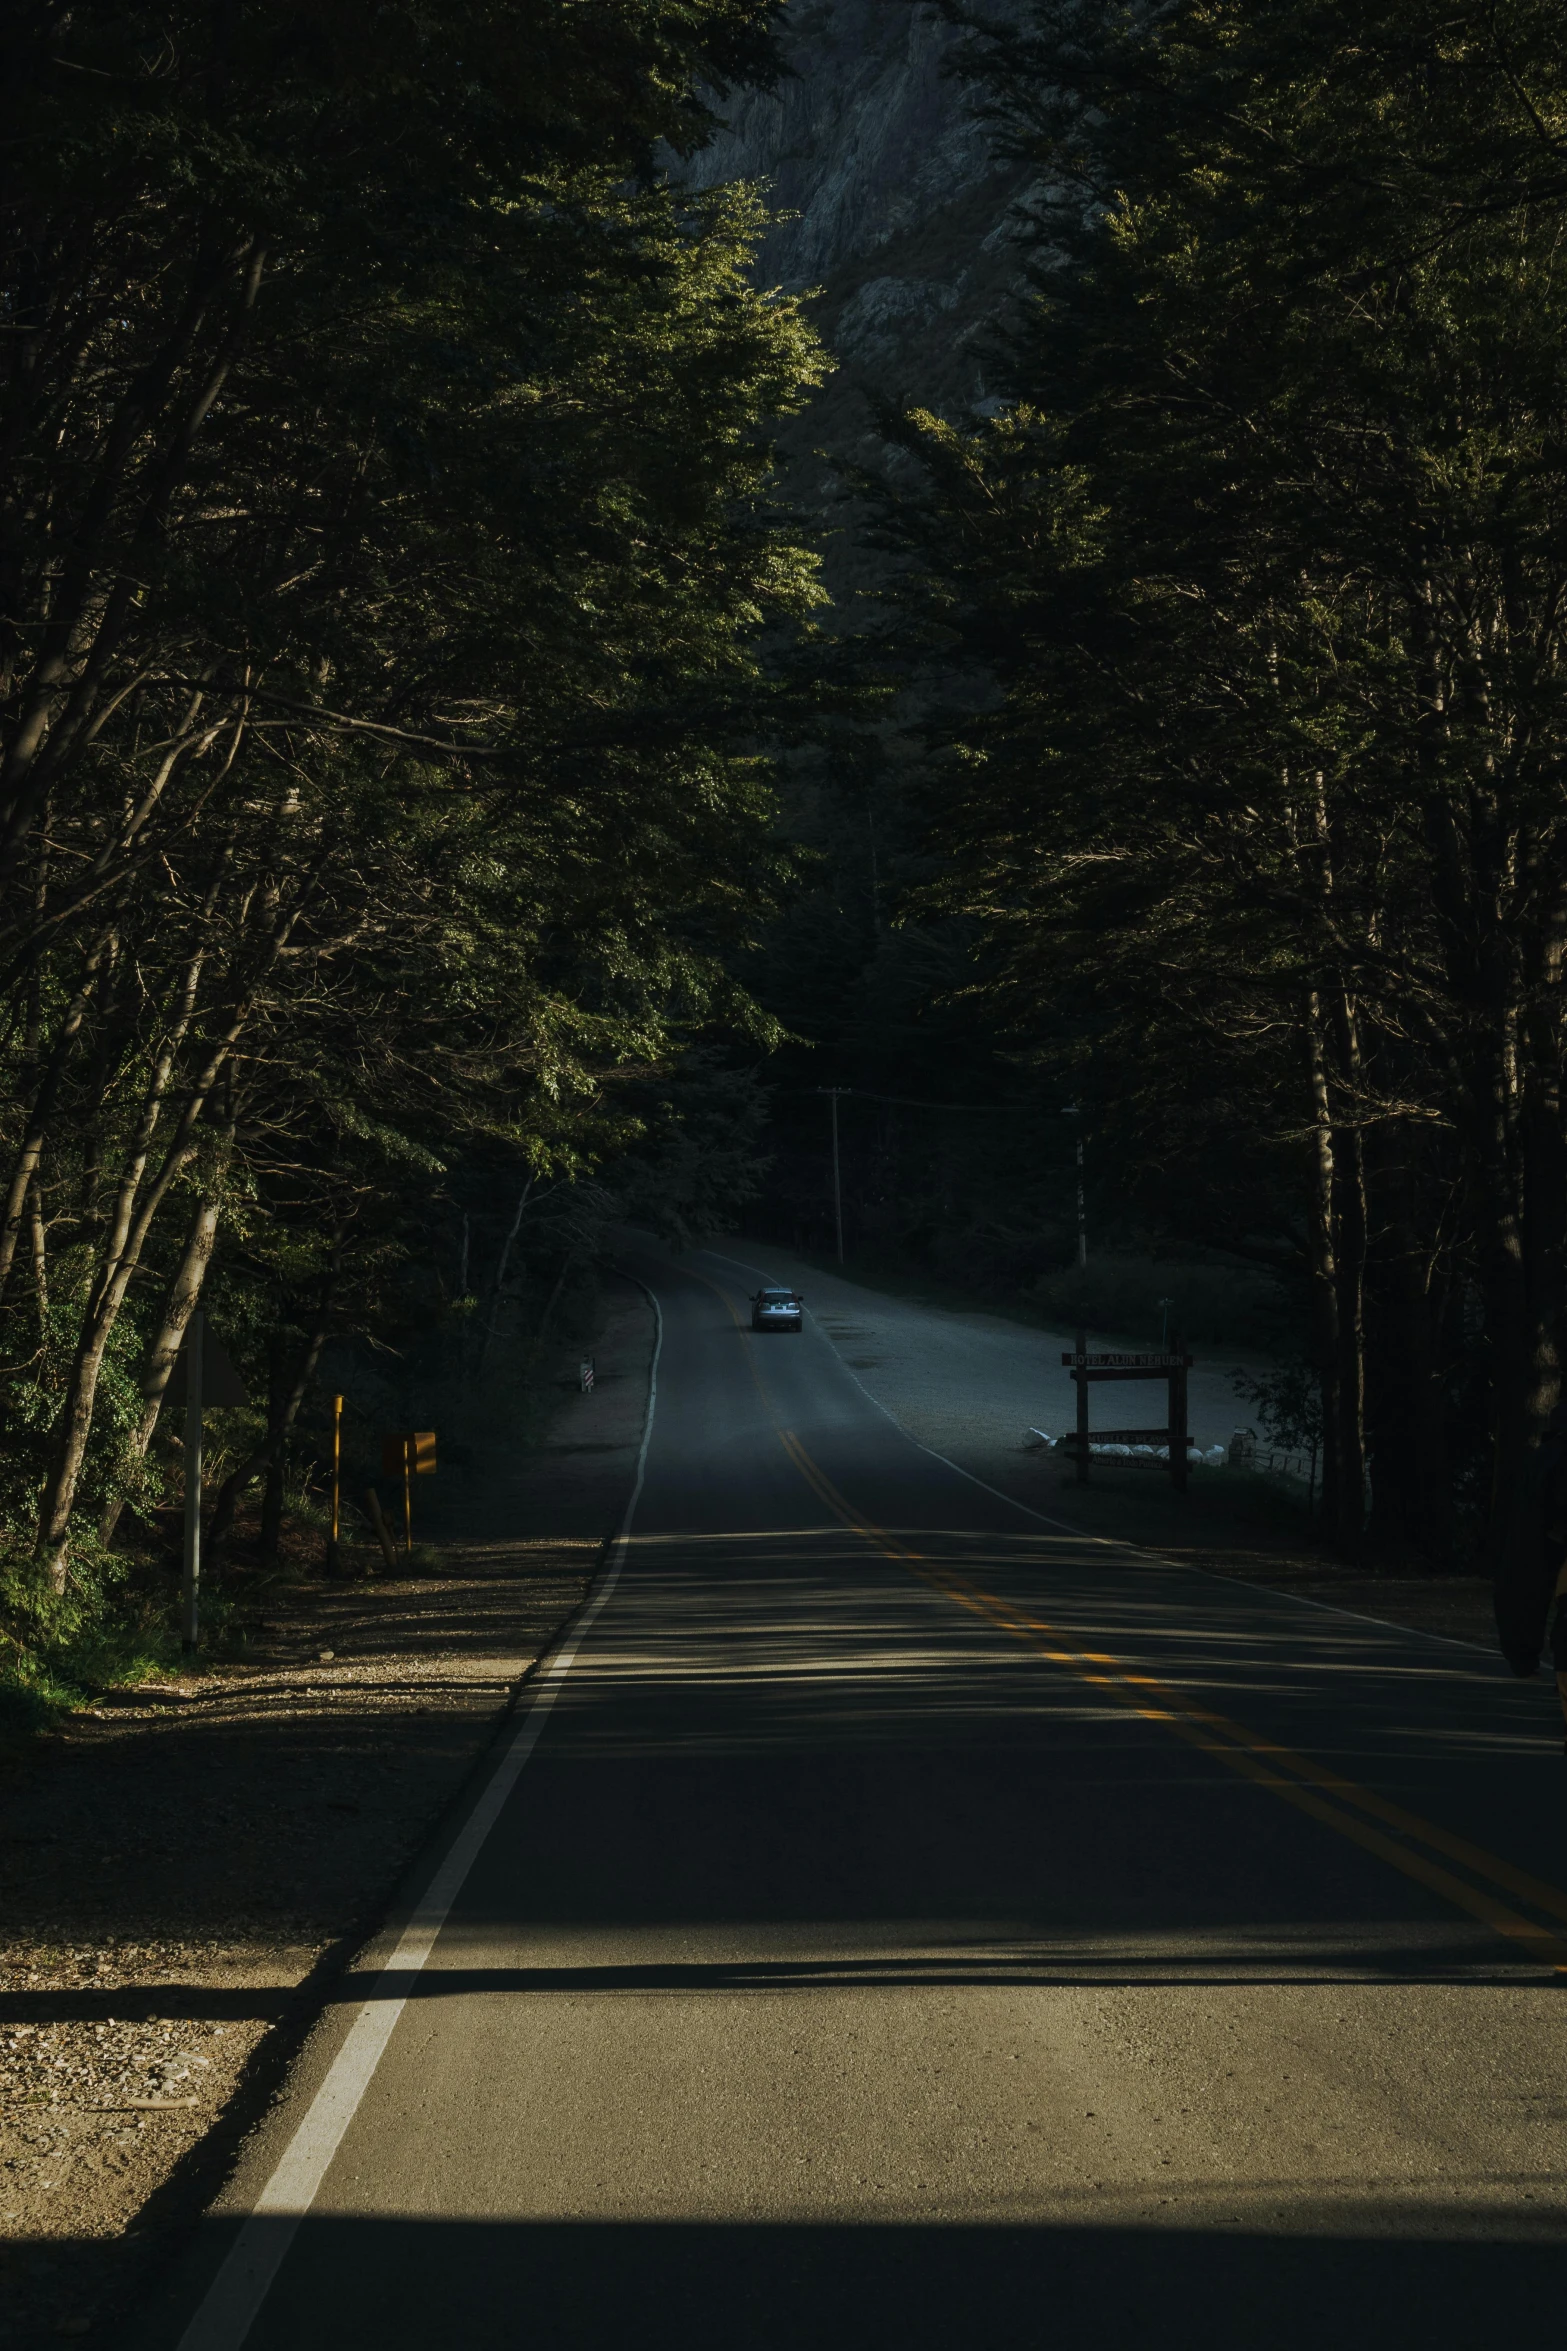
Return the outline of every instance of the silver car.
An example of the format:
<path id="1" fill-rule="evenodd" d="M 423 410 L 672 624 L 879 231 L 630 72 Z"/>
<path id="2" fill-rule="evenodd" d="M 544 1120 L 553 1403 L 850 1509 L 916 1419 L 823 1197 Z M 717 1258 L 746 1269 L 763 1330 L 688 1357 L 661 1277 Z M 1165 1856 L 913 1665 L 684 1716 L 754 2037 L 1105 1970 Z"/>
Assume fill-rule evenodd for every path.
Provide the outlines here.
<path id="1" fill-rule="evenodd" d="M 755 1330 L 801 1330 L 803 1299 L 795 1292 L 787 1288 L 770 1286 L 757 1291 L 752 1298 L 751 1327 Z"/>

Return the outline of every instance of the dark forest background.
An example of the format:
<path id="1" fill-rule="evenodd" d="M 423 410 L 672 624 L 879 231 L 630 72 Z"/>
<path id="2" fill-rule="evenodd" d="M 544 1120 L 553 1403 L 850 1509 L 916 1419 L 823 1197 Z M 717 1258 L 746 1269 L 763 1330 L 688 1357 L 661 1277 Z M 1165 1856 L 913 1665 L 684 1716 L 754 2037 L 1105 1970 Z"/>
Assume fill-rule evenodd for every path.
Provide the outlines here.
<path id="1" fill-rule="evenodd" d="M 0 489 L 0 942 L 3 1668 L 17 1690 L 61 1686 L 92 1648 L 168 1637 L 168 1522 L 183 1470 L 165 1394 L 192 1308 L 209 1307 L 250 1387 L 214 1446 L 212 1539 L 267 1559 L 289 1506 L 308 1524 L 330 1382 L 399 1362 L 533 1428 L 549 1364 L 592 1333 L 597 1269 L 624 1219 L 684 1243 L 733 1227 L 810 1256 L 833 1247 L 827 1086 L 840 1098 L 847 1248 L 862 1271 L 1138 1338 L 1173 1293 L 1187 1334 L 1270 1359 L 1273 1422 L 1321 1450 L 1321 1533 L 1345 1551 L 1470 1567 L 1533 1541 L 1532 1462 L 1559 1390 L 1567 1248 L 1562 960 L 1567 931 L 1567 36 L 1555 7 L 1292 0 L 1026 0 L 997 21 L 951 6 L 953 85 L 1015 187 L 1009 285 L 981 331 L 985 396 L 933 405 L 836 383 L 810 306 L 758 270 L 767 190 L 702 184 L 700 161 L 725 104 L 785 73 L 768 0 L 421 8 L 346 0 L 93 7 L 34 0 L 0 34 L 5 469 Z M 1092 1247 L 1077 1264 L 1077 1145 Z"/>

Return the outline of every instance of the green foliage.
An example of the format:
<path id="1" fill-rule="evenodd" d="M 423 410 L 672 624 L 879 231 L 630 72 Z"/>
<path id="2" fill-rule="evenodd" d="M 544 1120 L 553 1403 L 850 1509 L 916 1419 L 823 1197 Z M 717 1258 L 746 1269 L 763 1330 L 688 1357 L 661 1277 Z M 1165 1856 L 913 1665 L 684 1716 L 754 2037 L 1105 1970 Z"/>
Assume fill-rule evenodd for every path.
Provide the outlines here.
<path id="1" fill-rule="evenodd" d="M 764 1040 L 770 1030 L 730 974 L 783 877 L 763 738 L 804 723 L 808 663 L 768 670 L 761 648 L 809 644 L 815 558 L 772 503 L 769 422 L 806 398 L 822 364 L 797 302 L 755 289 L 748 264 L 765 215 L 746 189 L 680 194 L 658 160 L 701 143 L 713 92 L 772 73 L 768 7 L 753 0 L 596 0 L 589 8 L 286 6 L 227 15 L 171 4 L 47 12 L 0 33 L 11 141 L 0 184 L 8 311 L 0 722 L 0 1355 L 8 1440 L 0 1509 L 56 1596 L 124 1497 L 149 1507 L 176 1467 L 156 1407 L 185 1315 L 204 1283 L 257 1407 L 221 1465 L 241 1486 L 277 1454 L 329 1339 L 407 1315 L 433 1204 L 488 1176 L 578 1187 L 639 1131 L 620 1079 L 666 1065 L 707 1025 Z"/>
<path id="2" fill-rule="evenodd" d="M 768 1165 L 760 1144 L 768 1116 L 768 1099 L 753 1072 L 724 1068 L 712 1054 L 691 1053 L 660 1083 L 644 1083 L 628 1099 L 638 1110 L 644 1130 L 638 1145 L 605 1172 L 627 1220 L 651 1229 L 681 1248 L 732 1228 L 746 1204 L 758 1194 Z"/>
<path id="3" fill-rule="evenodd" d="M 1258 1375 L 1239 1368 L 1233 1376 L 1237 1391 L 1254 1410 L 1269 1442 L 1287 1451 L 1304 1451 L 1314 1456 L 1320 1449 L 1323 1431 L 1320 1385 L 1309 1362 L 1298 1359 L 1282 1363 Z"/>
<path id="4" fill-rule="evenodd" d="M 1128 1204 L 1198 1239 L 1292 1268 L 1311 1299 L 1330 1517 L 1346 1542 L 1358 1538 L 1366 1458 L 1386 1530 L 1441 1554 L 1453 1542 L 1450 1417 L 1479 1362 L 1494 1453 L 1493 1543 L 1507 1546 L 1521 1460 L 1556 1391 L 1567 1301 L 1562 1288 L 1563 858 L 1566 853 L 1567 191 L 1561 172 L 1567 57 L 1560 12 L 1526 0 L 1475 10 L 1314 0 L 1180 0 L 1164 10 L 1036 0 L 1005 24 L 973 25 L 967 62 L 999 140 L 1034 168 L 1032 290 L 998 357 L 1012 398 L 995 418 L 964 424 L 911 412 L 893 429 L 924 484 L 885 491 L 888 536 L 901 555 L 911 659 L 943 662 L 959 687 L 936 742 L 934 911 L 982 926 L 992 1016 L 1045 1075 L 1080 1097 L 1097 1164 L 1123 1167 Z"/>
<path id="5" fill-rule="evenodd" d="M 0 1747 L 46 1728 L 102 1688 L 136 1683 L 169 1666 L 178 1649 L 169 1594 L 150 1593 L 136 1582 L 131 1564 L 86 1543 L 75 1559 L 70 1591 L 60 1596 L 45 1592 L 14 1553 L 0 1560 Z"/>

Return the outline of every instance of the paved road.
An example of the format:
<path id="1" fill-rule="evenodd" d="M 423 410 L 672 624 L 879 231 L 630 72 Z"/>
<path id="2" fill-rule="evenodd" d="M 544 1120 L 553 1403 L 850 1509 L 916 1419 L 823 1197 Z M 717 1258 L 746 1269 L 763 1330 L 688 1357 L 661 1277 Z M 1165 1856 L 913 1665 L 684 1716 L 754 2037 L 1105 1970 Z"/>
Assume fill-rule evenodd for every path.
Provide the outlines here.
<path id="1" fill-rule="evenodd" d="M 1548 1690 L 1517 1689 L 1480 1654 L 1171 1568 L 1031 1519 L 916 1447 L 862 1394 L 819 1333 L 755 1338 L 742 1326 L 743 1275 L 710 1259 L 679 1269 L 648 1255 L 666 1333 L 645 1486 L 623 1569 L 417 1978 L 362 1981 L 238 2184 L 257 2186 L 305 2116 L 345 2129 L 304 2223 L 251 2223 L 250 2248 L 288 2247 L 246 2339 L 254 2351 L 380 2346 L 1018 2346 L 1471 2346 L 1555 2339 L 1567 2306 L 1566 1776 Z M 326 2067 L 366 1991 L 408 1995 L 359 2102 Z M 222 2217 L 155 2316 L 149 2341 L 172 2347 L 236 2232 Z M 184 2338 L 191 2351 L 233 2351 L 242 2335 L 220 2293 Z"/>
<path id="2" fill-rule="evenodd" d="M 808 1299 L 813 1315 L 866 1386 L 908 1430 L 969 1465 L 1022 1450 L 1030 1428 L 1058 1437 L 1076 1428 L 1076 1389 L 1060 1358 L 1076 1341 L 1071 1328 L 1047 1329 L 976 1309 L 956 1310 L 876 1290 L 769 1247 L 758 1261 L 769 1279 L 796 1283 Z M 1234 1374 L 1243 1349 L 1198 1345 L 1188 1383 L 1188 1426 L 1192 1441 L 1206 1450 L 1256 1422 L 1256 1408 L 1238 1393 Z M 1167 1409 L 1167 1387 L 1156 1381 L 1095 1387 L 1090 1394 L 1091 1424 L 1098 1428 L 1161 1423 Z M 1092 1348 L 1125 1346 L 1126 1335 L 1089 1331 Z M 702 1258 L 707 1270 L 727 1276 L 735 1270 L 729 1255 Z M 1259 1359 L 1249 1360 L 1253 1374 L 1271 1368 Z"/>

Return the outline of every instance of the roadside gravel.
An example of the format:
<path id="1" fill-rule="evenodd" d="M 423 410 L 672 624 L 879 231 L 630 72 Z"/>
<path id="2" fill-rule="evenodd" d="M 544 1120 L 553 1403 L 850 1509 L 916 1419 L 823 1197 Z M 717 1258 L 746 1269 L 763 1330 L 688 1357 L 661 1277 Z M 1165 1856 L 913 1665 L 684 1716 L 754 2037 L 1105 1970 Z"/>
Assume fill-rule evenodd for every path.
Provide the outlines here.
<path id="1" fill-rule="evenodd" d="M 592 1396 L 565 1392 L 547 1444 L 526 1456 L 481 1458 L 461 1478 L 443 1473 L 423 1531 L 440 1545 L 443 1573 L 270 1589 L 266 1624 L 242 1658 L 160 1687 L 104 1696 L 0 1778 L 0 2344 L 18 2350 L 92 2332 L 111 2341 L 117 2311 L 201 2203 L 272 2092 L 335 1971 L 384 1913 L 397 1885 L 492 1740 L 522 1681 L 584 1596 L 628 1492 L 644 1410 L 652 1321 L 640 1291 L 615 1282 Z"/>

